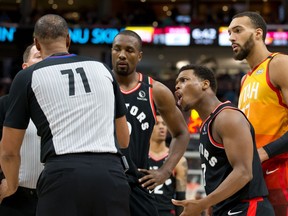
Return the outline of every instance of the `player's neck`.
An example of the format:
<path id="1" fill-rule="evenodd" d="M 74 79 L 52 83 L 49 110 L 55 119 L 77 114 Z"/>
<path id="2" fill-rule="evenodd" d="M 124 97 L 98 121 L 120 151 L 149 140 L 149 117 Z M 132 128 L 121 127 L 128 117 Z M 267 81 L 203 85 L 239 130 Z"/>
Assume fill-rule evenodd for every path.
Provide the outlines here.
<path id="1" fill-rule="evenodd" d="M 119 84 L 121 89 L 125 91 L 127 91 L 131 90 L 136 87 L 139 83 L 140 79 L 140 75 L 136 72 L 132 72 L 134 73 L 127 75 L 129 76 L 124 76 L 116 74 L 116 78 Z"/>
<path id="2" fill-rule="evenodd" d="M 221 103 L 221 101 L 216 97 L 215 93 L 211 92 L 201 101 L 202 101 L 195 109 L 198 113 L 200 117 L 202 120 L 203 121 L 210 116 L 210 115 Z"/>
<path id="3" fill-rule="evenodd" d="M 252 70 L 265 60 L 271 53 L 270 50 L 269 52 L 265 46 L 263 46 L 259 48 L 261 49 L 256 49 L 256 48 L 252 50 L 251 51 L 246 60 L 248 60 L 247 61 L 249 65 Z"/>
<path id="4" fill-rule="evenodd" d="M 166 145 L 165 141 L 163 141 L 159 143 L 155 142 L 151 142 L 150 145 L 150 151 L 154 153 L 155 154 L 162 154 L 168 152 L 169 148 Z"/>

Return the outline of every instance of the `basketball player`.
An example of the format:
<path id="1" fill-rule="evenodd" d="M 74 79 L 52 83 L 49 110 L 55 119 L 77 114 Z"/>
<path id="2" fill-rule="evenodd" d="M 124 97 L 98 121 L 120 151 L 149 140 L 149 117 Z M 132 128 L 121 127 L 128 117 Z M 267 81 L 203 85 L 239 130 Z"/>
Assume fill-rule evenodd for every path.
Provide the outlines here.
<path id="1" fill-rule="evenodd" d="M 185 157 L 182 157 L 178 163 L 173 171 L 172 175 L 162 184 L 155 187 L 153 191 L 155 198 L 155 204 L 158 210 L 160 216 L 171 216 L 180 215 L 183 209 L 179 207 L 175 208 L 171 201 L 172 198 L 176 198 L 178 200 L 182 200 L 186 198 L 187 175 L 188 169 L 187 161 Z M 167 131 L 167 127 L 161 115 L 157 114 L 157 121 L 154 127 L 150 140 L 149 163 L 149 167 L 156 170 L 160 168 L 165 162 L 169 153 L 169 149 L 166 144 Z"/>
<path id="2" fill-rule="evenodd" d="M 257 12 L 244 12 L 234 16 L 229 26 L 230 42 L 231 40 L 235 60 L 242 60 L 246 59 L 251 69 L 242 79 L 241 89 L 239 99 L 238 106 L 246 115 L 255 129 L 256 141 L 257 147 L 262 161 L 266 160 L 262 165 L 265 179 L 269 192 L 269 199 L 273 206 L 277 216 L 288 216 L 288 152 L 288 105 L 288 75 L 287 71 L 288 65 L 288 56 L 280 53 L 273 53 L 268 50 L 265 44 L 265 39 L 267 31 L 267 27 L 263 18 Z"/>
<path id="3" fill-rule="evenodd" d="M 229 101 L 223 103 L 216 97 L 217 85 L 215 77 L 212 71 L 206 67 L 197 65 L 188 65 L 181 68 L 178 76 L 176 80 L 176 90 L 175 94 L 178 99 L 178 104 L 185 111 L 195 109 L 203 121 L 200 132 L 200 143 L 199 148 L 204 185 L 207 196 L 198 200 L 172 201 L 176 205 L 184 206 L 184 210 L 181 216 L 199 216 L 202 211 L 212 206 L 213 212 L 213 216 L 235 215 L 240 216 L 274 216 L 274 211 L 272 206 L 266 197 L 268 193 L 262 173 L 262 169 L 260 160 L 254 140 L 254 132 L 253 127 L 249 122 L 244 114 Z"/>
<path id="4" fill-rule="evenodd" d="M 171 175 L 173 170 L 183 155 L 189 142 L 189 135 L 186 123 L 181 112 L 176 106 L 174 97 L 171 91 L 163 84 L 137 71 L 136 68 L 142 57 L 142 41 L 138 34 L 129 30 L 123 30 L 114 39 L 112 46 L 112 63 L 113 71 L 118 82 L 126 104 L 128 111 L 126 115 L 130 131 L 130 140 L 129 147 L 122 151 L 127 158 L 130 168 L 126 173 L 131 188 L 130 201 L 130 211 L 132 216 L 158 216 L 157 209 L 153 203 L 153 198 L 148 191 L 163 183 Z M 168 128 L 171 133 L 172 139 L 169 151 L 169 155 L 164 165 L 159 170 L 149 170 L 148 163 L 149 143 L 156 117 L 155 109 L 158 109 Z"/>

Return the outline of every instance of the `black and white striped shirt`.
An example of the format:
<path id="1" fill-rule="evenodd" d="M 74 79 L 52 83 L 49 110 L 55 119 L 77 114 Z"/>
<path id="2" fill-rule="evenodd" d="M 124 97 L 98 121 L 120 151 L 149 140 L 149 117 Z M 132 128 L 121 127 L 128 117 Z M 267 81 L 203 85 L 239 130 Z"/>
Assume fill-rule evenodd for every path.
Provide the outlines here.
<path id="1" fill-rule="evenodd" d="M 32 121 L 30 121 L 23 140 L 20 153 L 21 157 L 21 161 L 19 173 L 19 186 L 27 188 L 36 189 L 37 182 L 40 174 L 44 167 L 40 162 L 40 138 L 37 134 L 37 130 L 35 126 Z"/>
<path id="2" fill-rule="evenodd" d="M 118 151 L 116 145 L 114 119 L 125 115 L 126 109 L 123 98 L 118 85 L 114 78 L 111 71 L 103 64 L 90 58 L 74 55 L 67 54 L 65 55 L 54 55 L 43 60 L 18 73 L 13 82 L 10 91 L 10 106 L 8 110 L 4 125 L 9 127 L 23 129 L 27 128 L 30 116 L 37 127 L 38 133 L 41 137 L 41 161 L 45 162 L 48 157 L 52 156 L 72 153 L 95 152 L 100 153 L 104 152 L 115 153 Z"/>
<path id="3" fill-rule="evenodd" d="M 37 181 L 40 174 L 44 167 L 40 162 L 40 138 L 37 134 L 37 130 L 35 126 L 32 121 L 29 121 L 28 129 L 27 127 L 24 138 L 22 144 L 20 152 L 21 158 L 21 162 L 19 172 L 19 186 L 32 189 L 36 188 Z M 5 95 L 0 98 L 0 123 L 1 129 L 3 124 L 8 107 L 8 95 Z M 0 132 L 0 138 L 2 138 L 2 128 Z"/>

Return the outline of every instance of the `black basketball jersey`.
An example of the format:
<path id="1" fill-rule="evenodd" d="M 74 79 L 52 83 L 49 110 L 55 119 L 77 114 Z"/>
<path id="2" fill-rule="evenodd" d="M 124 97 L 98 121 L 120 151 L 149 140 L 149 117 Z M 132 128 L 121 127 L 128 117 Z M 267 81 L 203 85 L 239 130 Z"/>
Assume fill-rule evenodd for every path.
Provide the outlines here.
<path id="1" fill-rule="evenodd" d="M 231 206 L 244 200 L 248 200 L 255 197 L 267 196 L 268 192 L 263 177 L 260 159 L 257 150 L 255 143 L 255 138 L 254 131 L 253 127 L 246 117 L 241 111 L 228 101 L 219 105 L 202 124 L 200 134 L 200 141 L 199 150 L 201 158 L 201 166 L 204 179 L 205 188 L 206 194 L 209 194 L 215 190 L 224 180 L 231 173 L 232 169 L 225 152 L 225 148 L 224 145 L 215 141 L 212 136 L 212 123 L 217 116 L 222 110 L 227 109 L 232 109 L 241 112 L 245 117 L 249 123 L 251 129 L 251 133 L 253 137 L 253 179 L 247 184 L 239 191 L 229 198 L 221 202 L 213 207 L 213 213 L 218 214 Z"/>
<path id="2" fill-rule="evenodd" d="M 121 150 L 126 157 L 129 164 L 129 169 L 126 173 L 128 174 L 129 180 L 138 182 L 138 178 L 142 176 L 140 172 L 137 171 L 137 168 L 141 168 L 148 169 L 148 156 L 150 144 L 150 138 L 156 119 L 156 115 L 155 108 L 153 100 L 152 91 L 153 89 L 152 78 L 139 73 L 139 82 L 136 87 L 129 91 L 125 91 L 121 90 L 123 94 L 127 110 L 126 114 L 130 135 L 130 141 L 129 148 Z"/>
<path id="3" fill-rule="evenodd" d="M 155 204 L 158 210 L 171 210 L 175 209 L 174 206 L 171 201 L 172 198 L 175 198 L 176 188 L 176 179 L 173 171 L 172 175 L 162 184 L 157 186 L 156 186 L 153 192 L 155 197 Z M 165 161 L 168 156 L 168 152 L 159 159 L 155 159 L 152 155 L 149 155 L 149 169 L 153 170 L 157 170 L 158 169 L 163 165 Z"/>

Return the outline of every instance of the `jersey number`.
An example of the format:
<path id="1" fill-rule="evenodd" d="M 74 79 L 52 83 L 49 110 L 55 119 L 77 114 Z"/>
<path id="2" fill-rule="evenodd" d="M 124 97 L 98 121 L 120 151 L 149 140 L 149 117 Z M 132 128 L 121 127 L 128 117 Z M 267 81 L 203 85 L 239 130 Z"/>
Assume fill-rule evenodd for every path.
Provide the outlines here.
<path id="1" fill-rule="evenodd" d="M 68 74 L 69 84 L 69 96 L 71 96 L 75 95 L 75 86 L 74 73 L 72 69 L 69 69 L 65 70 L 61 70 L 61 74 L 64 75 Z M 90 87 L 87 77 L 83 68 L 76 68 L 76 73 L 79 74 L 82 80 L 83 85 L 86 93 L 92 92 L 91 91 Z"/>
<path id="2" fill-rule="evenodd" d="M 206 179 L 205 181 L 206 175 L 206 164 L 202 163 L 204 164 L 201 164 L 202 171 L 203 175 L 203 186 L 206 186 Z"/>

